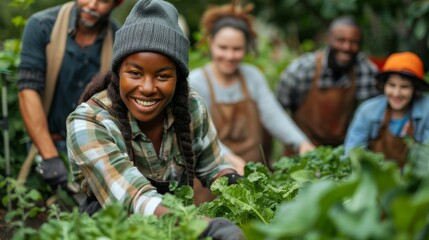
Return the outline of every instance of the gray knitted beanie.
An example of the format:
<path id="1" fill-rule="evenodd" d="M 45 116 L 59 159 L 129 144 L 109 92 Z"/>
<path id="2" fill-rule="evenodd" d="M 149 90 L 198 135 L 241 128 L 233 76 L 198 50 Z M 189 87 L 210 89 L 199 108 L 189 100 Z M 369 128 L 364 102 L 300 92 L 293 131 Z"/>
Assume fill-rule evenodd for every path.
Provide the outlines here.
<path id="1" fill-rule="evenodd" d="M 180 71 L 186 79 L 189 75 L 188 62 L 189 41 L 183 33 L 178 23 L 178 13 L 175 7 L 171 4 L 162 0 L 139 0 L 135 5 L 126 19 L 122 27 L 116 33 L 113 48 L 113 56 L 111 70 L 114 72 L 118 72 L 121 63 L 123 59 L 132 54 L 138 52 L 156 52 L 167 56 L 175 62 L 179 71 Z"/>

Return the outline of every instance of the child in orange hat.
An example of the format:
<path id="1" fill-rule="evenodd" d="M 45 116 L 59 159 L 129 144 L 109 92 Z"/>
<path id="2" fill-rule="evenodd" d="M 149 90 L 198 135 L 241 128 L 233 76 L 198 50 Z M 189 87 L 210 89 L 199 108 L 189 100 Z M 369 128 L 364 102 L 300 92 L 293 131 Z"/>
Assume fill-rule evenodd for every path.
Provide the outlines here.
<path id="1" fill-rule="evenodd" d="M 415 54 L 411 52 L 402 52 L 393 54 L 388 57 L 382 70 L 376 77 L 378 87 L 384 94 L 365 101 L 358 109 L 348 130 L 344 145 L 347 152 L 356 147 L 365 147 L 375 152 L 383 153 L 387 159 L 396 161 L 401 168 L 406 161 L 407 151 L 407 146 L 402 139 L 407 136 L 413 138 L 416 142 L 423 143 L 427 143 L 429 138 L 429 97 L 422 93 L 429 90 L 429 85 L 424 79 L 424 68 L 421 59 Z"/>

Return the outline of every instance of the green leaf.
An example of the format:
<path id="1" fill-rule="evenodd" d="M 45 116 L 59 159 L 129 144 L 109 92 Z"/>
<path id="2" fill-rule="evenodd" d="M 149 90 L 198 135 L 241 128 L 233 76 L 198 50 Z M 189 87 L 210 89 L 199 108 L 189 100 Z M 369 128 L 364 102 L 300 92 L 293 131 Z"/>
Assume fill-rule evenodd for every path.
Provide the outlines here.
<path id="1" fill-rule="evenodd" d="M 34 201 L 37 201 L 42 199 L 42 196 L 39 191 L 38 191 L 34 189 L 31 189 L 33 190 L 29 190 L 31 191 L 27 193 L 26 196 L 30 199 Z"/>
<path id="2" fill-rule="evenodd" d="M 379 209 L 375 206 L 370 207 L 358 210 L 359 211 L 349 211 L 340 205 L 336 205 L 329 211 L 330 218 L 334 223 L 338 232 L 350 237 L 353 239 L 391 239 L 391 229 L 388 221 L 380 222 L 380 214 Z"/>
<path id="3" fill-rule="evenodd" d="M 22 213 L 22 211 L 16 210 L 15 211 L 11 211 L 7 212 L 5 216 L 4 217 L 5 222 L 11 222 L 16 216 L 20 216 Z"/>
<path id="4" fill-rule="evenodd" d="M 427 19 L 421 18 L 417 20 L 414 30 L 414 34 L 416 38 L 416 39 L 421 40 L 425 37 L 427 32 L 426 20 Z"/>
<path id="5" fill-rule="evenodd" d="M 316 179 L 315 172 L 311 170 L 299 170 L 292 173 L 291 172 L 291 177 L 300 184 L 301 184 L 312 181 Z"/>
<path id="6" fill-rule="evenodd" d="M 391 209 L 392 219 L 396 229 L 401 232 L 406 232 L 411 236 L 415 236 L 424 226 L 427 222 L 427 220 L 429 209 L 429 193 L 428 184 L 421 186 L 420 190 L 415 194 L 411 195 L 406 192 L 399 193 L 391 202 Z"/>
<path id="7" fill-rule="evenodd" d="M 46 211 L 45 210 L 45 208 L 43 207 L 34 207 L 30 209 L 28 213 L 28 217 L 32 218 L 36 216 L 38 213 Z"/>

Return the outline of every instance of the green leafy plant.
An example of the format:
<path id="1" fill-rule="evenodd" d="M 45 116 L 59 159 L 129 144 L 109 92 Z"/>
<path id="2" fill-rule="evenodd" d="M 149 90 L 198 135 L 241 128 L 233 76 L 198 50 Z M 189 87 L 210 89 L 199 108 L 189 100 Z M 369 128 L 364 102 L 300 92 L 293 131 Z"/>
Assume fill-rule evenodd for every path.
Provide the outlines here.
<path id="1" fill-rule="evenodd" d="M 0 183 L 0 189 L 6 188 L 10 194 L 3 196 L 1 200 L 3 205 L 6 206 L 10 204 L 11 202 L 13 207 L 6 214 L 4 219 L 11 231 L 14 230 L 14 239 L 25 239 L 29 236 L 35 234 L 37 231 L 33 229 L 26 226 L 26 221 L 30 218 L 34 218 L 37 214 L 42 213 L 46 210 L 44 206 L 39 204 L 42 199 L 42 195 L 38 191 L 33 189 L 31 190 L 20 184 L 19 185 L 15 179 L 8 178 L 4 178 Z"/>
<path id="2" fill-rule="evenodd" d="M 80 239 L 84 240 L 101 239 L 121 239 L 125 240 L 132 239 L 150 239 L 157 240 L 161 239 L 172 240 L 180 239 L 189 240 L 197 239 L 198 237 L 208 225 L 197 213 L 195 205 L 188 206 L 184 206 L 179 198 L 167 193 L 164 197 L 162 204 L 173 210 L 171 214 L 166 214 L 158 218 L 155 216 L 145 216 L 138 214 L 128 214 L 123 205 L 116 203 L 112 204 L 96 213 L 93 217 L 89 217 L 86 213 L 80 214 L 76 208 L 71 212 L 61 214 L 55 213 L 55 218 L 50 220 L 42 226 L 35 236 L 31 238 L 36 240 L 41 239 Z"/>
<path id="3" fill-rule="evenodd" d="M 202 203 L 199 208 L 199 212 L 203 215 L 211 217 L 225 217 L 239 225 L 243 225 L 251 220 L 257 219 L 265 223 L 269 223 L 273 217 L 278 205 L 282 202 L 293 198 L 298 191 L 298 187 L 292 182 L 278 186 L 271 182 L 269 176 L 268 169 L 261 164 L 251 164 L 245 168 L 246 173 L 244 178 L 239 180 L 237 184 L 228 186 L 226 178 L 220 178 L 212 184 L 211 191 L 219 197 L 211 202 Z"/>
<path id="4" fill-rule="evenodd" d="M 429 196 L 427 188 L 428 179 L 427 175 L 421 180 L 421 184 L 416 188 L 414 179 L 403 177 L 395 163 L 374 158 L 374 154 L 370 151 L 359 148 L 351 153 L 350 160 L 353 172 L 346 178 L 339 182 L 332 179 L 323 179 L 305 184 L 296 198 L 291 201 L 283 203 L 278 209 L 274 218 L 270 224 L 254 221 L 244 227 L 248 239 L 427 239 L 429 228 L 428 216 L 429 208 Z"/>

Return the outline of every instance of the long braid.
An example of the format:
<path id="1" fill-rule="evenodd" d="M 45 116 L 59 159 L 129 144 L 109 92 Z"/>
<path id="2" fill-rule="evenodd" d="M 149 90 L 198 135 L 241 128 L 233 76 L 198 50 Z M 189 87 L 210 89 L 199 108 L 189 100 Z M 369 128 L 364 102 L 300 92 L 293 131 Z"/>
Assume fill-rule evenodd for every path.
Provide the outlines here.
<path id="1" fill-rule="evenodd" d="M 112 74 L 112 80 L 107 89 L 108 95 L 111 99 L 112 103 L 112 107 L 108 111 L 119 120 L 119 127 L 126 144 L 128 154 L 130 160 L 134 162 L 134 158 L 132 144 L 132 134 L 131 127 L 128 120 L 128 110 L 121 97 L 119 91 L 119 78 L 116 74 Z"/>
<path id="2" fill-rule="evenodd" d="M 184 78 L 180 77 L 177 82 L 175 94 L 172 101 L 173 103 L 173 114 L 175 118 L 174 127 L 183 156 L 185 160 L 185 167 L 187 171 L 187 180 L 188 185 L 193 186 L 193 181 L 195 174 L 195 156 L 192 148 L 191 129 L 190 130 L 191 116 L 189 110 L 188 98 L 189 94 L 189 88 L 188 81 Z"/>

